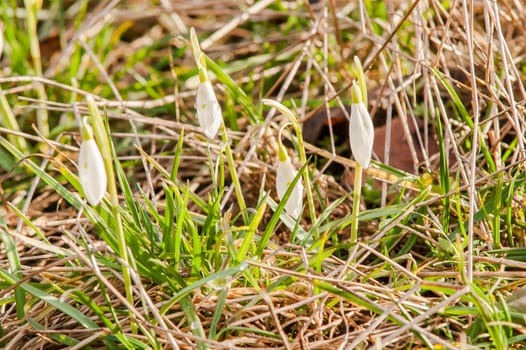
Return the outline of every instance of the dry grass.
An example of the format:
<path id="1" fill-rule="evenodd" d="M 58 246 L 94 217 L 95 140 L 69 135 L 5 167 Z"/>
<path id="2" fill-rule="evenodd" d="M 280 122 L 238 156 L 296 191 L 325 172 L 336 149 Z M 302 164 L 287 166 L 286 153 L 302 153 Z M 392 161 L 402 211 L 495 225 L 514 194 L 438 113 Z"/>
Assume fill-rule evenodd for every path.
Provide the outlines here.
<path id="1" fill-rule="evenodd" d="M 311 4 L 301 1 L 204 1 L 105 2 L 85 4 L 81 1 L 66 1 L 59 17 L 56 5 L 45 3 L 39 15 L 41 76 L 25 51 L 26 62 L 17 61 L 15 41 L 5 30 L 0 84 L 20 128 L 6 125 L 8 111 L 3 110 L 0 134 L 23 151 L 22 138 L 28 145 L 21 161 L 3 143 L 0 176 L 1 226 L 0 345 L 7 349 L 99 349 L 112 348 L 203 349 L 324 349 L 423 348 L 450 349 L 523 347 L 526 332 L 524 321 L 501 306 L 501 302 L 525 283 L 526 265 L 516 256 L 492 253 L 496 250 L 525 246 L 525 120 L 524 57 L 526 53 L 525 6 L 519 1 L 387 1 L 383 4 L 329 0 Z M 232 170 L 225 164 L 225 186 L 219 201 L 218 229 L 201 235 L 217 243 L 198 256 L 184 255 L 174 264 L 172 255 L 156 255 L 152 235 L 163 230 L 163 219 L 170 206 L 167 191 L 170 186 L 186 189 L 198 198 L 210 200 L 220 181 L 215 180 L 225 145 L 219 142 L 208 143 L 199 130 L 193 110 L 197 71 L 187 41 L 190 26 L 197 30 L 203 51 L 227 73 L 240 90 L 233 90 L 220 76 L 216 80 L 236 170 L 250 216 L 261 206 L 263 190 L 276 200 L 274 187 L 277 133 L 285 118 L 259 108 L 262 96 L 291 104 L 302 122 L 317 130 L 306 147 L 313 179 L 318 222 L 312 222 L 306 213 L 299 225 L 313 239 L 301 242 L 284 222 L 277 225 L 262 253 L 239 263 L 230 254 L 244 242 L 242 234 L 250 224 L 239 214 L 241 204 L 231 184 Z M 75 194 L 65 168 L 75 173 L 79 139 L 73 105 L 86 115 L 85 95 L 94 95 L 107 113 L 117 154 L 141 215 L 143 239 L 132 236 L 130 245 L 141 247 L 136 268 L 132 268 L 133 304 L 127 299 L 118 252 L 109 243 L 103 226 L 95 227 L 85 214 L 91 211 L 84 205 L 75 206 L 26 164 L 31 161 Z M 368 78 L 369 108 L 377 128 L 378 161 L 366 171 L 371 183 L 363 198 L 359 245 L 348 244 L 353 162 L 349 157 L 346 120 L 347 91 L 354 78 L 349 68 L 354 55 L 361 58 Z M 191 198 L 186 208 L 196 227 L 204 227 L 209 212 Z M 24 25 L 24 12 L 6 11 L 1 26 Z M 270 201 L 254 236 L 257 242 L 274 217 Z M 174 153 L 182 136 L 178 182 L 170 181 Z M 26 301 L 23 318 L 16 312 L 15 291 L 24 285 Z M 87 326 L 56 304 L 70 305 L 94 323 Z M 126 194 L 120 193 L 125 222 L 131 226 L 134 220 Z M 42 111 L 48 113 L 50 133 L 42 136 Z M 12 252 L 20 258 L 20 271 L 13 271 Z M 99 210 L 95 213 L 110 223 L 109 211 Z M 326 114 L 334 120 L 322 126 Z M 203 258 L 198 272 L 194 263 Z M 8 235 L 17 247 L 9 247 Z M 50 297 L 42 298 L 34 289 Z"/>

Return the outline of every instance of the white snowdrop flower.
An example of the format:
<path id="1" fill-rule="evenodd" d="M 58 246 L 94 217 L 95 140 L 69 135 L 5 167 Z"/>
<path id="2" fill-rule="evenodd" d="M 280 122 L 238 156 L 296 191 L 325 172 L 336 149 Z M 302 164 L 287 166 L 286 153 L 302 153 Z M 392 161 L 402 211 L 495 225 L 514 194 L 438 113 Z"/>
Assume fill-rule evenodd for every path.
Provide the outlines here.
<path id="1" fill-rule="evenodd" d="M 196 103 L 197 115 L 200 126 L 202 131 L 209 139 L 213 139 L 217 133 L 222 123 L 222 113 L 221 108 L 218 102 L 211 83 L 208 79 L 200 82 L 197 89 Z"/>
<path id="2" fill-rule="evenodd" d="M 298 172 L 292 164 L 290 159 L 287 155 L 285 150 L 280 141 L 279 142 L 279 162 L 276 177 L 276 188 L 279 199 L 282 200 L 288 188 L 298 173 Z M 300 178 L 293 189 L 284 207 L 287 213 L 295 219 L 297 219 L 302 215 L 304 187 Z"/>
<path id="3" fill-rule="evenodd" d="M 107 176 L 105 170 L 103 159 L 96 142 L 93 137 L 93 131 L 87 122 L 87 118 L 84 118 L 82 128 L 82 141 L 80 146 L 80 150 L 78 158 L 79 172 L 80 181 L 86 197 L 88 201 L 91 205 L 97 205 L 102 199 L 106 191 L 107 185 Z"/>
<path id="4" fill-rule="evenodd" d="M 213 139 L 217 133 L 222 123 L 222 111 L 208 76 L 206 64 L 206 57 L 202 52 L 194 28 L 190 28 L 190 37 L 195 61 L 198 69 L 200 82 L 197 89 L 196 104 L 197 115 L 201 130 L 209 139 Z"/>
<path id="5" fill-rule="evenodd" d="M 367 168 L 371 160 L 374 138 L 374 127 L 369 113 L 362 99 L 362 96 L 359 85 L 353 84 L 351 88 L 351 98 L 352 102 L 351 107 L 351 113 L 349 127 L 349 134 L 352 153 L 355 159 L 363 168 Z"/>

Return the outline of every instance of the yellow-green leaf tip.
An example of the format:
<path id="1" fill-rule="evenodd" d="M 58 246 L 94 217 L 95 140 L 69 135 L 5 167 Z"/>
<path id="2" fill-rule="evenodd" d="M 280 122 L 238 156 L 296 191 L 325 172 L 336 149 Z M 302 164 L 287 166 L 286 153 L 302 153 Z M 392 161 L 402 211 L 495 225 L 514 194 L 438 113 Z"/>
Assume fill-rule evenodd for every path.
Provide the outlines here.
<path id="1" fill-rule="evenodd" d="M 351 87 L 351 93 L 350 91 L 351 97 L 351 102 L 352 104 L 356 104 L 363 103 L 362 95 L 360 87 L 355 83 L 353 83 L 353 85 Z"/>

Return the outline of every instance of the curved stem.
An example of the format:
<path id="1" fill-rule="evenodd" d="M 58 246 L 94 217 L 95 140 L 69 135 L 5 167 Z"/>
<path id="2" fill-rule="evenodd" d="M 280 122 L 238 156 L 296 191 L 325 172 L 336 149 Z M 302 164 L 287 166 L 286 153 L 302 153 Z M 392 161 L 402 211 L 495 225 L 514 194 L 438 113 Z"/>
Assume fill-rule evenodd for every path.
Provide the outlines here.
<path id="1" fill-rule="evenodd" d="M 277 109 L 290 120 L 292 125 L 295 131 L 297 138 L 298 149 L 300 160 L 302 166 L 307 163 L 307 159 L 300 125 L 295 115 L 291 110 L 280 103 L 276 101 L 268 99 L 263 99 L 262 101 L 264 104 Z M 311 221 L 313 225 L 316 221 L 316 214 L 313 197 L 308 171 L 307 168 L 303 174 L 307 199 Z"/>
<path id="2" fill-rule="evenodd" d="M 249 224 L 249 220 L 247 210 L 246 203 L 244 199 L 243 192 L 235 164 L 234 156 L 233 156 L 226 128 L 223 122 L 222 125 L 222 139 L 224 148 L 225 156 L 226 156 L 232 182 L 240 210 L 245 223 L 245 224 Z"/>

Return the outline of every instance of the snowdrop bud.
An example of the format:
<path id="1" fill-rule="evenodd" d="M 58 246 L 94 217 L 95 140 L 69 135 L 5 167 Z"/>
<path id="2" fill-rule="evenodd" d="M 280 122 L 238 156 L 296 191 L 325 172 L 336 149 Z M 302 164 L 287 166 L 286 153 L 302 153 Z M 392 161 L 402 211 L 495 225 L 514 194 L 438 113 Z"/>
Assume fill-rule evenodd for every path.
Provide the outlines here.
<path id="1" fill-rule="evenodd" d="M 209 139 L 213 139 L 217 133 L 222 121 L 222 113 L 221 108 L 218 102 L 211 83 L 208 78 L 206 63 L 206 59 L 200 48 L 198 40 L 194 28 L 190 28 L 190 37 L 195 61 L 198 68 L 200 82 L 198 86 L 196 100 L 197 117 L 202 131 Z"/>
<path id="2" fill-rule="evenodd" d="M 352 102 L 351 107 L 351 113 L 349 127 L 350 144 L 353 155 L 356 161 L 364 168 L 368 167 L 371 159 L 374 139 L 374 127 L 371 118 L 363 101 L 361 91 L 359 85 L 353 84 L 351 88 L 351 98 Z"/>
<path id="3" fill-rule="evenodd" d="M 209 139 L 213 139 L 217 133 L 222 122 L 222 111 L 212 87 L 211 82 L 207 80 L 199 83 L 197 91 L 196 102 L 197 116 L 202 131 Z"/>
<path id="4" fill-rule="evenodd" d="M 107 183 L 107 178 L 103 160 L 97 144 L 93 137 L 93 132 L 91 127 L 88 123 L 85 117 L 82 124 L 82 140 L 78 160 L 80 181 L 86 197 L 88 201 L 91 205 L 97 205 L 102 199 L 106 191 Z"/>
<path id="5" fill-rule="evenodd" d="M 287 155 L 280 139 L 279 144 L 279 162 L 276 177 L 276 188 L 280 201 L 284 197 L 285 193 L 296 176 L 298 172 L 292 164 L 290 159 Z M 284 207 L 287 213 L 296 219 L 301 215 L 303 203 L 303 196 L 304 188 L 301 179 L 299 179 L 291 193 Z"/>

